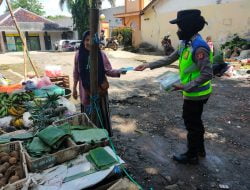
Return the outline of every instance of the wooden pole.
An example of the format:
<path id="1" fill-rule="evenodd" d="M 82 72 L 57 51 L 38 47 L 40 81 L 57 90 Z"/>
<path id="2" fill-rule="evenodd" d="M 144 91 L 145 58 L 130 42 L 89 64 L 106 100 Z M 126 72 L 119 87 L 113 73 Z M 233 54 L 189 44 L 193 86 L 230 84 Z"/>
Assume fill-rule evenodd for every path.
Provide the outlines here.
<path id="1" fill-rule="evenodd" d="M 90 12 L 90 33 L 91 41 L 90 60 L 90 91 L 91 97 L 96 97 L 98 94 L 98 52 L 99 44 L 95 42 L 95 40 L 98 36 L 99 18 L 99 10 L 97 5 L 99 0 L 92 0 L 92 4 Z M 98 125 L 98 120 L 96 111 L 93 109 L 91 116 L 91 120 L 97 125 Z"/>
<path id="2" fill-rule="evenodd" d="M 6 3 L 10 12 L 10 13 L 15 25 L 20 37 L 22 42 L 23 48 L 28 58 L 35 73 L 38 78 L 39 76 L 38 72 L 30 57 L 29 54 L 27 47 L 26 40 L 25 36 L 24 36 L 19 27 L 16 20 L 12 10 L 11 6 L 9 2 L 9 0 L 6 0 Z"/>
<path id="3" fill-rule="evenodd" d="M 26 81 L 27 77 L 27 65 L 26 52 L 25 53 L 26 49 L 25 51 L 25 46 L 23 46 L 23 50 L 24 64 L 24 81 Z"/>

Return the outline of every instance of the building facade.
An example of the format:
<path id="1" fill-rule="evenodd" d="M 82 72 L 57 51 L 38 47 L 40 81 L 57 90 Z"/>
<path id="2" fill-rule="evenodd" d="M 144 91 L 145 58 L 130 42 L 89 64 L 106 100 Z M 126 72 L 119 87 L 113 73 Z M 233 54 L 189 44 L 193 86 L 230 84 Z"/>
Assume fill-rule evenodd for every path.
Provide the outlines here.
<path id="1" fill-rule="evenodd" d="M 110 37 L 113 29 L 115 28 L 123 25 L 122 19 L 121 18 L 117 18 L 112 15 L 117 14 L 125 11 L 125 6 L 117 6 L 119 7 L 114 7 L 106 9 L 102 9 L 100 12 L 101 15 L 102 13 L 105 17 L 105 19 L 101 21 L 100 26 L 100 28 L 104 30 L 105 31 L 105 35 L 106 37 Z"/>
<path id="2" fill-rule="evenodd" d="M 228 37 L 236 33 L 245 38 L 250 38 L 250 0 L 208 0 L 204 1 L 190 0 L 186 1 L 182 0 L 153 0 L 149 5 L 142 10 L 141 15 L 141 38 L 142 42 L 146 42 L 152 44 L 156 48 L 161 49 L 161 41 L 166 34 L 170 32 L 172 43 L 176 48 L 179 42 L 176 34 L 177 30 L 177 26 L 169 23 L 170 20 L 176 18 L 177 11 L 185 9 L 200 9 L 205 19 L 208 23 L 201 32 L 201 34 L 205 39 L 207 36 L 211 36 L 214 42 L 217 47 L 228 39 Z"/>
<path id="3" fill-rule="evenodd" d="M 73 31 L 69 28 L 60 26 L 60 25 L 54 22 L 22 8 L 18 8 L 13 12 L 21 31 L 25 34 L 27 42 L 28 49 L 31 51 L 37 51 L 54 50 L 54 44 L 56 41 L 70 37 L 70 33 Z M 22 51 L 22 43 L 19 35 L 16 29 L 13 21 L 9 12 L 0 16 L 0 51 L 3 52 Z"/>
<path id="4" fill-rule="evenodd" d="M 153 0 L 125 0 L 125 12 L 122 12 L 118 14 L 114 14 L 114 17 L 119 18 L 121 18 L 123 21 L 123 25 L 129 27 L 131 27 L 133 31 L 133 44 L 134 46 L 138 46 L 141 42 L 141 11 Z"/>
<path id="5" fill-rule="evenodd" d="M 73 19 L 72 17 L 66 17 L 65 15 L 65 17 L 54 19 L 52 19 L 52 21 L 58 24 L 60 24 L 58 25 L 65 28 L 69 28 L 71 30 L 69 31 L 68 32 L 68 39 L 72 39 L 75 40 L 79 39 L 78 33 L 74 26 Z"/>

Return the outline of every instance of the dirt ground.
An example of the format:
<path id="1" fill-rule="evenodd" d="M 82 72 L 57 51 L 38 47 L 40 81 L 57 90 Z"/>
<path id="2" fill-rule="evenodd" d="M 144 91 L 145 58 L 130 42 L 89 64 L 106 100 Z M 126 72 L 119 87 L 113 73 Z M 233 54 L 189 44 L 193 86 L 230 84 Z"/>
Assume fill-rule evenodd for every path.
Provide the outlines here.
<path id="1" fill-rule="evenodd" d="M 246 76 L 241 78 L 227 79 L 229 78 L 215 78 L 213 81 L 214 92 L 205 107 L 203 118 L 206 129 L 206 141 L 207 157 L 200 160 L 200 164 L 196 166 L 178 164 L 171 160 L 173 154 L 178 153 L 183 153 L 186 149 L 186 132 L 183 124 L 182 115 L 182 95 L 178 92 L 165 93 L 159 90 L 159 85 L 155 82 L 155 78 L 168 70 L 177 71 L 176 65 L 154 70 L 147 70 L 144 72 L 130 72 L 119 79 L 109 79 L 110 83 L 110 104 L 114 134 L 113 140 L 116 146 L 118 154 L 125 160 L 129 172 L 144 189 L 148 189 L 152 188 L 156 190 L 170 189 L 175 190 L 204 190 L 223 189 L 221 185 L 226 185 L 232 190 L 250 190 L 250 184 L 249 178 L 250 174 L 250 145 L 249 141 L 250 133 L 249 125 L 250 121 L 250 77 Z M 41 73 L 46 64 L 52 64 L 61 65 L 65 73 L 71 75 L 74 56 L 74 53 L 31 53 L 33 59 L 36 61 Z M 154 56 L 140 55 L 119 51 L 116 52 L 108 51 L 107 54 L 114 68 L 118 68 L 132 66 L 162 58 L 161 56 Z M 0 73 L 7 73 L 12 80 L 18 80 L 14 73 L 10 74 L 5 64 L 12 68 L 12 65 L 21 65 L 21 54 L 9 54 L 3 57 L 0 54 Z M 21 67 L 15 71 L 22 71 Z M 16 60 L 11 63 L 9 60 Z M 9 55 L 12 59 L 7 59 Z"/>

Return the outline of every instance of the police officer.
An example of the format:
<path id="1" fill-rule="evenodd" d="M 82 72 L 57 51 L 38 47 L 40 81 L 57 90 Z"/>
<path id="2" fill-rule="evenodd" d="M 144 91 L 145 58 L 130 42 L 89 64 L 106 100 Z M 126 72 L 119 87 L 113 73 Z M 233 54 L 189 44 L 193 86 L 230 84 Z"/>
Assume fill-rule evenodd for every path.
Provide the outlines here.
<path id="1" fill-rule="evenodd" d="M 175 90 L 181 90 L 184 98 L 183 111 L 183 117 L 187 132 L 187 142 L 188 148 L 186 152 L 182 154 L 173 156 L 174 160 L 180 163 L 187 164 L 198 164 L 198 156 L 205 157 L 206 155 L 204 144 L 204 132 L 205 132 L 202 120 L 203 107 L 212 92 L 211 80 L 213 75 L 212 66 L 212 53 L 209 47 L 198 32 L 202 30 L 207 23 L 202 15 L 200 10 L 193 9 L 191 10 L 182 10 L 177 13 L 177 18 L 169 22 L 172 24 L 177 24 L 178 28 L 177 34 L 180 41 L 179 48 L 168 57 L 151 63 L 140 65 L 134 69 L 137 71 L 142 71 L 148 68 L 153 69 L 168 65 L 178 60 L 179 62 L 180 84 L 173 86 Z"/>

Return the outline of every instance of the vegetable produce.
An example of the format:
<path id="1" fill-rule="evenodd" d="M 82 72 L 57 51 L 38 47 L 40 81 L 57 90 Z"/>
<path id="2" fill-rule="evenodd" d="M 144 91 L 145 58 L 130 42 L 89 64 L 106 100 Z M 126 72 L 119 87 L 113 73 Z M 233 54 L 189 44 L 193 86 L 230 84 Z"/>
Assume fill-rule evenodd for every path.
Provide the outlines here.
<path id="1" fill-rule="evenodd" d="M 31 118 L 33 121 L 35 128 L 39 131 L 45 128 L 50 125 L 55 121 L 62 117 L 67 109 L 67 108 L 62 106 L 58 103 L 59 97 L 59 95 L 53 94 L 55 95 L 51 95 L 47 94 L 47 99 L 44 101 L 35 100 L 34 103 L 36 105 L 30 106 L 29 105 L 29 110 L 32 110 L 31 114 Z"/>
<path id="2" fill-rule="evenodd" d="M 12 156 L 9 160 L 9 162 L 12 166 L 13 165 L 17 163 L 17 159 L 13 157 Z"/>
<path id="3" fill-rule="evenodd" d="M 4 152 L 0 152 L 0 163 L 1 161 L 0 169 L 0 188 L 5 186 L 8 183 L 14 183 L 19 180 L 25 177 L 21 164 L 20 159 L 20 155 L 18 151 L 13 151 L 9 153 Z"/>

